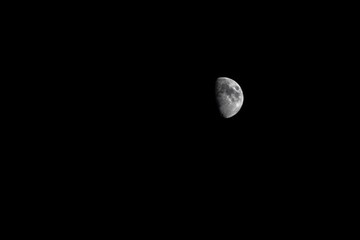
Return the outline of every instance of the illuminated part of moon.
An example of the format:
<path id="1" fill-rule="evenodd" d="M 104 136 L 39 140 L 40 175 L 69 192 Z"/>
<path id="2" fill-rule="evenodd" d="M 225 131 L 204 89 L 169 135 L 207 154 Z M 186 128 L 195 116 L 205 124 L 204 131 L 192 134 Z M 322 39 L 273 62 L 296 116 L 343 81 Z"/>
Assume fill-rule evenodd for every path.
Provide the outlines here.
<path id="1" fill-rule="evenodd" d="M 239 84 L 235 81 L 229 78 L 225 77 L 219 77 L 216 82 L 216 94 L 219 110 L 222 116 L 226 118 L 229 118 L 235 115 L 241 108 L 243 104 L 244 99 L 243 92 Z M 235 96 L 231 101 L 231 99 L 227 98 L 226 94 L 222 93 L 220 93 L 220 86 L 225 83 L 231 88 L 234 88 L 235 91 L 239 93 L 239 96 L 236 100 Z"/>

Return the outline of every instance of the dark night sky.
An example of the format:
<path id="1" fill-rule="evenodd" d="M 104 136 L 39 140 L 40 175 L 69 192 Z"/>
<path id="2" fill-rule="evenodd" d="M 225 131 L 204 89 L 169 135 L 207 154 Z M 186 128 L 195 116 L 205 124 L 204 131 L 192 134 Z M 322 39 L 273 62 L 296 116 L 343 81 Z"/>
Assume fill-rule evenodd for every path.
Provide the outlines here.
<path id="1" fill-rule="evenodd" d="M 327 135 L 327 124 L 324 120 L 331 110 L 322 94 L 333 91 L 332 82 L 340 72 L 339 68 L 333 68 L 336 50 L 328 51 L 330 45 L 328 41 L 330 33 L 324 25 L 319 32 L 314 20 L 302 21 L 288 14 L 274 16 L 264 10 L 261 14 L 249 13 L 230 15 L 225 18 L 212 14 L 207 15 L 189 14 L 186 21 L 176 15 L 166 14 L 167 22 L 160 16 L 128 24 L 122 19 L 115 21 L 117 15 L 105 19 L 107 24 L 90 25 L 89 29 L 81 26 L 81 31 L 74 29 L 76 42 L 70 41 L 69 48 L 63 47 L 57 68 L 68 79 L 68 83 L 61 82 L 71 96 L 68 109 L 78 117 L 82 129 L 92 129 L 94 139 L 102 139 L 104 147 L 121 140 L 121 145 L 134 147 L 139 145 L 160 156 L 166 158 L 165 152 L 184 154 L 183 158 L 202 157 L 207 150 L 212 152 L 211 156 L 222 156 L 221 146 L 234 146 L 242 157 L 250 159 L 259 157 L 283 159 L 299 154 L 305 154 L 315 148 L 317 139 Z M 222 76 L 233 78 L 241 85 L 245 98 L 241 111 L 231 119 L 223 119 L 218 116 L 215 108 L 213 91 L 215 79 Z"/>
<path id="2" fill-rule="evenodd" d="M 223 10 L 214 5 L 214 10 L 207 9 L 208 5 L 199 7 L 170 7 L 171 11 L 151 11 L 146 6 L 125 8 L 93 5 L 89 4 L 77 7 L 71 6 L 57 15 L 49 11 L 46 17 L 37 16 L 37 24 L 26 20 L 21 26 L 28 31 L 21 31 L 18 50 L 24 57 L 18 59 L 28 67 L 15 70 L 27 75 L 25 84 L 16 83 L 35 100 L 21 102 L 24 110 L 18 124 L 31 133 L 21 140 L 29 145 L 27 155 L 39 152 L 47 159 L 37 164 L 26 161 L 50 176 L 39 181 L 49 183 L 48 189 L 57 189 L 48 178 L 55 178 L 71 202 L 78 195 L 80 207 L 100 199 L 92 205 L 112 208 L 101 212 L 113 213 L 116 206 L 129 211 L 129 217 L 147 215 L 151 224 L 157 216 L 182 216 L 187 223 L 196 213 L 216 223 L 229 221 L 238 224 L 237 218 L 241 218 L 241 224 L 257 231 L 259 219 L 264 219 L 266 225 L 278 216 L 288 219 L 288 209 L 295 210 L 294 216 L 312 214 L 312 209 L 325 205 L 341 176 L 345 176 L 346 164 L 338 159 L 346 159 L 347 133 L 352 133 L 347 114 L 353 95 L 342 79 L 352 79 L 347 70 L 353 63 L 344 53 L 352 53 L 347 40 L 342 39 L 348 31 L 335 18 L 332 22 L 321 5 L 318 11 L 313 6 L 304 11 L 297 6 L 284 11 L 278 6 L 246 6 Z M 221 118 L 216 111 L 214 85 L 217 77 L 229 77 L 239 82 L 244 94 L 244 103 L 240 112 L 230 119 Z M 345 95 L 340 102 L 335 97 L 339 94 Z M 91 206 L 83 211 L 92 214 Z M 309 206 L 315 201 L 318 206 Z M 24 46 L 22 39 L 28 39 Z M 168 209 L 175 211 L 169 215 Z"/>

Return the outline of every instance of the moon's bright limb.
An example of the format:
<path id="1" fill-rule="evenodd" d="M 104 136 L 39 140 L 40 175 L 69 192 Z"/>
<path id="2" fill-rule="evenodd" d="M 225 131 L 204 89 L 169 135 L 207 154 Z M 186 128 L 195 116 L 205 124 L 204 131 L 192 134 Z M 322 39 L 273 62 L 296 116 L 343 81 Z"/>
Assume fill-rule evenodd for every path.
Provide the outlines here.
<path id="1" fill-rule="evenodd" d="M 235 81 L 229 78 L 225 77 L 219 77 L 216 82 L 216 93 L 219 106 L 220 112 L 225 118 L 229 118 L 235 115 L 241 108 L 243 104 L 244 99 L 243 92 L 239 84 Z M 230 100 L 225 94 L 220 94 L 219 90 L 221 85 L 225 83 L 226 84 L 235 91 L 239 93 L 239 97 L 237 98 L 235 102 Z"/>

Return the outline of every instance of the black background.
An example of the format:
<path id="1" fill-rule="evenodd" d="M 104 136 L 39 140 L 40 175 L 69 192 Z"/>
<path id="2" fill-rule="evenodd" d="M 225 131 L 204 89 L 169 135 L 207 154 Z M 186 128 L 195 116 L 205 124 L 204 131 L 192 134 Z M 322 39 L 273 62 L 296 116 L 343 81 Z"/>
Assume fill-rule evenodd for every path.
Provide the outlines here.
<path id="1" fill-rule="evenodd" d="M 125 150 L 143 148 L 162 159 L 170 158 L 172 154 L 180 153 L 182 159 L 205 158 L 205 151 L 214 151 L 213 158 L 223 158 L 221 151 L 234 145 L 238 157 L 263 158 L 263 154 L 286 161 L 288 151 L 306 154 L 317 145 L 317 138 L 324 139 L 327 131 L 327 118 L 337 103 L 327 104 L 330 92 L 334 90 L 335 80 L 340 72 L 336 51 L 331 48 L 337 38 L 333 34 L 332 23 L 323 24 L 316 14 L 301 19 L 301 14 L 291 18 L 292 13 L 277 14 L 264 10 L 257 13 L 227 14 L 226 18 L 214 13 L 207 15 L 201 14 L 197 11 L 189 12 L 184 21 L 180 12 L 156 14 L 150 18 L 144 13 L 138 13 L 137 17 L 94 17 L 87 23 L 83 18 L 71 23 L 65 34 L 55 39 L 59 57 L 54 65 L 60 75 L 58 83 L 68 96 L 59 104 L 65 103 L 65 121 L 79 131 L 79 138 L 97 140 L 93 144 L 109 150 L 110 155 L 117 151 L 116 145 L 124 145 Z M 245 101 L 241 111 L 231 119 L 222 119 L 217 113 L 213 95 L 214 81 L 221 76 L 229 77 L 239 82 L 244 91 Z M 331 25 L 331 31 L 327 31 L 327 24 Z"/>
<path id="2" fill-rule="evenodd" d="M 35 23 L 24 23 L 29 47 L 21 53 L 27 56 L 23 61 L 31 63 L 24 73 L 36 79 L 27 86 L 36 89 L 35 102 L 25 102 L 27 126 L 31 128 L 28 141 L 38 147 L 29 147 L 29 154 L 38 154 L 40 158 L 53 159 L 52 163 L 40 161 L 38 166 L 51 178 L 55 176 L 57 183 L 51 182 L 51 190 L 66 185 L 65 191 L 78 200 L 78 208 L 86 213 L 88 198 L 111 203 L 122 202 L 122 208 L 130 210 L 133 221 L 144 213 L 152 221 L 160 215 L 166 219 L 175 213 L 197 219 L 224 216 L 231 211 L 247 217 L 240 220 L 251 229 L 260 224 L 258 216 L 268 223 L 278 217 L 282 219 L 298 214 L 326 214 L 327 202 L 342 173 L 344 151 L 334 140 L 344 139 L 344 105 L 333 99 L 337 94 L 347 92 L 349 86 L 339 82 L 349 66 L 342 54 L 348 52 L 342 38 L 346 32 L 345 25 L 338 25 L 337 15 L 313 6 L 307 12 L 290 7 L 285 10 L 279 6 L 245 6 L 232 9 L 178 7 L 163 11 L 149 11 L 147 7 L 138 8 L 73 6 L 57 16 L 55 9 Z M 244 94 L 244 103 L 238 114 L 226 120 L 217 113 L 214 91 L 214 83 L 218 77 L 229 77 L 239 82 Z"/>

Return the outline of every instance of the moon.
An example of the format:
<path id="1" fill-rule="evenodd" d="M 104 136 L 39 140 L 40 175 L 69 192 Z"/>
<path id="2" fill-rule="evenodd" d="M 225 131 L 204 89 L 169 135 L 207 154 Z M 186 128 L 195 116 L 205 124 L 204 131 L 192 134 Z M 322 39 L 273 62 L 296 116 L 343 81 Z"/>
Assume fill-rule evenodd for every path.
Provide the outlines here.
<path id="1" fill-rule="evenodd" d="M 241 108 L 243 104 L 244 98 L 242 89 L 238 83 L 232 79 L 225 77 L 219 77 L 216 81 L 215 91 L 219 110 L 221 115 L 226 118 L 229 118 L 233 116 L 238 113 Z M 234 93 L 238 95 L 237 99 L 235 95 L 231 94 L 231 98 L 226 97 L 230 95 L 228 95 L 222 91 L 221 92 L 221 88 L 223 84 L 226 84 Z"/>

